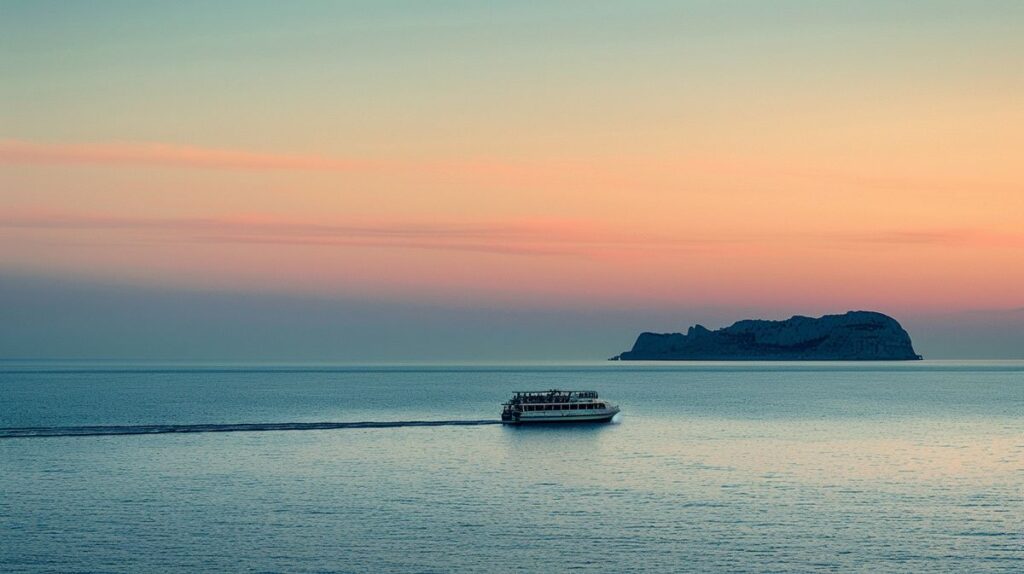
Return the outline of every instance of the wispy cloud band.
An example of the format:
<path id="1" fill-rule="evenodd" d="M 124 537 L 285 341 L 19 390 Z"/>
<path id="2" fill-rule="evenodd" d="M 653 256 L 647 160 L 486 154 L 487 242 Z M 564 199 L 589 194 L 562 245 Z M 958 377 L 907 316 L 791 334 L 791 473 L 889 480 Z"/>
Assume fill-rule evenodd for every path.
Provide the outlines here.
<path id="1" fill-rule="evenodd" d="M 0 216 L 0 228 L 35 230 L 88 230 L 153 234 L 171 239 L 210 243 L 274 244 L 304 246 L 379 247 L 483 252 L 518 255 L 587 255 L 605 249 L 668 249 L 701 248 L 708 240 L 685 240 L 624 232 L 585 222 L 554 220 L 482 222 L 476 223 L 448 222 L 358 221 L 340 222 L 296 221 L 260 216 L 170 218 L 127 217 L 99 214 L 36 212 Z"/>
<path id="2" fill-rule="evenodd" d="M 270 216 L 200 217 L 133 217 L 116 215 L 60 212 L 22 212 L 0 215 L 0 228 L 43 231 L 90 230 L 120 233 L 134 232 L 145 236 L 205 243 L 273 244 L 302 246 L 375 247 L 479 252 L 519 255 L 563 255 L 590 256 L 615 251 L 658 251 L 696 252 L 758 247 L 768 249 L 797 246 L 828 249 L 875 249 L 881 247 L 927 248 L 1024 248 L 1024 235 L 967 229 L 885 230 L 859 232 L 803 233 L 732 233 L 677 235 L 632 232 L 588 221 L 568 220 L 525 220 L 464 223 L 453 221 L 351 221 L 336 222 L 288 220 Z"/>
<path id="3" fill-rule="evenodd" d="M 677 157 L 668 162 L 622 158 L 610 163 L 605 158 L 590 160 L 553 160 L 541 162 L 523 162 L 477 158 L 457 160 L 431 159 L 344 157 L 303 154 L 270 153 L 153 142 L 40 143 L 16 139 L 0 139 L 0 165 L 66 165 L 128 167 L 132 166 L 220 170 L 411 174 L 419 177 L 466 178 L 494 183 L 538 185 L 583 185 L 621 189 L 643 187 L 676 190 L 680 181 L 694 175 L 728 178 L 772 178 L 795 182 L 825 182 L 865 189 L 924 192 L 943 191 L 965 191 L 1024 192 L 1019 184 L 988 181 L 963 181 L 948 177 L 928 178 L 856 173 L 814 166 L 788 166 L 751 159 L 712 157 Z"/>
<path id="4" fill-rule="evenodd" d="M 379 164 L 365 160 L 330 158 L 311 155 L 294 155 L 261 153 L 159 143 L 98 143 L 76 144 L 45 144 L 8 139 L 0 141 L 0 163 L 11 164 L 73 164 L 96 165 L 139 165 L 196 168 L 263 170 L 349 171 L 375 169 Z"/>

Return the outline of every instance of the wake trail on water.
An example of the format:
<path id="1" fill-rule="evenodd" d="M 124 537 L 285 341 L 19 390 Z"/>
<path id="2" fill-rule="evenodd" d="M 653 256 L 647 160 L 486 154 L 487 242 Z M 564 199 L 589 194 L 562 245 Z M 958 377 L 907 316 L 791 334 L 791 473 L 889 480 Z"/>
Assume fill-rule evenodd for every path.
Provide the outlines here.
<path id="1" fill-rule="evenodd" d="M 156 425 L 90 426 L 38 427 L 0 427 L 0 439 L 59 437 L 135 435 L 154 434 L 189 433 L 287 431 L 353 429 L 411 427 L 466 426 L 477 426 L 501 424 L 500 420 L 437 420 L 415 421 L 371 421 L 347 422 L 279 423 L 223 424 Z"/>

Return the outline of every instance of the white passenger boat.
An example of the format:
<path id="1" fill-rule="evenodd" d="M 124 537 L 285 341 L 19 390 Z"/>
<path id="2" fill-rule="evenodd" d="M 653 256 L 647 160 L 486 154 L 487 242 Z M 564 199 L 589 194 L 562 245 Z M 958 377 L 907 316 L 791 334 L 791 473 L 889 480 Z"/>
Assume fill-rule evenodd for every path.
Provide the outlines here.
<path id="1" fill-rule="evenodd" d="M 597 391 L 569 391 L 553 389 L 548 391 L 516 392 L 508 402 L 504 403 L 501 419 L 504 424 L 567 422 L 608 422 L 619 412 L 619 407 L 599 398 Z"/>

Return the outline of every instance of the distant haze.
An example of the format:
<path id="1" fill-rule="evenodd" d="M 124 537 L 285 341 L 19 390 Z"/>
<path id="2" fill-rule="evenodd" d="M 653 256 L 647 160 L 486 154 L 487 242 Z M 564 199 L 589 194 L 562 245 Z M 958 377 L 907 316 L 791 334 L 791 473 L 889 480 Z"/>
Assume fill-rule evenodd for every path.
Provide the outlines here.
<path id="1" fill-rule="evenodd" d="M 900 319 L 925 358 L 1020 357 L 1024 351 L 1024 173 L 1020 155 L 1024 145 L 1024 2 L 798 2 L 336 2 L 39 2 L 0 3 L 0 357 L 43 357 L 358 361 L 600 359 L 625 350 L 642 330 L 676 331 L 698 322 L 713 328 L 741 319 L 876 310 Z"/>
<path id="2" fill-rule="evenodd" d="M 6 358 L 52 358 L 181 361 L 332 361 L 361 363 L 475 361 L 489 362 L 602 360 L 629 348 L 640 331 L 680 331 L 697 322 L 715 328 L 746 317 L 787 318 L 794 310 L 721 309 L 593 308 L 550 309 L 513 307 L 440 306 L 373 300 L 320 299 L 263 294 L 220 293 L 71 283 L 35 278 L 0 278 L 0 346 Z M 928 359 L 959 358 L 1023 358 L 1024 311 L 1000 313 L 985 312 L 897 317 L 914 339 L 915 348 Z"/>

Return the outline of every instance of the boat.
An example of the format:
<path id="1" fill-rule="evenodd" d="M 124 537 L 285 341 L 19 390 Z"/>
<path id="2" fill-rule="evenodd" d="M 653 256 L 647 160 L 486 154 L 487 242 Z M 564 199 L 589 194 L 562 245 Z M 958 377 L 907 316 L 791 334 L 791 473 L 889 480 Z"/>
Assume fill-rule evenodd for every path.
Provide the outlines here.
<path id="1" fill-rule="evenodd" d="M 597 391 L 573 391 L 552 389 L 545 391 L 537 391 L 515 392 L 512 398 L 503 404 L 501 419 L 504 424 L 544 423 L 563 422 L 607 422 L 620 412 L 619 407 L 599 398 Z"/>

